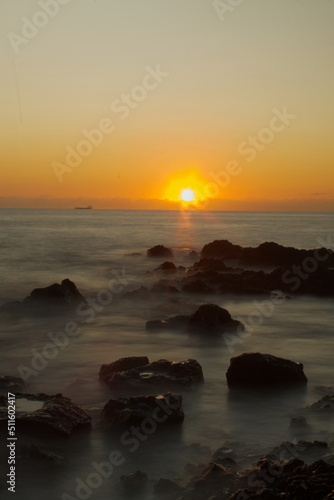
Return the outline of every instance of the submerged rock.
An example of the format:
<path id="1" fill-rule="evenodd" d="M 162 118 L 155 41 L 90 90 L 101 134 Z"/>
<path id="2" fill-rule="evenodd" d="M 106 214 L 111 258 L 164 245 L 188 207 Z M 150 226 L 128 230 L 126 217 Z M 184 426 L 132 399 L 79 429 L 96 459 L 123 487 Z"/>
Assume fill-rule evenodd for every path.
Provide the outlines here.
<path id="1" fill-rule="evenodd" d="M 100 416 L 99 427 L 106 430 L 110 429 L 116 426 L 128 425 L 126 426 L 141 424 L 144 431 L 144 426 L 149 425 L 147 433 L 151 433 L 152 427 L 156 427 L 158 424 L 166 422 L 182 422 L 184 418 L 184 414 L 182 406 L 182 396 L 171 392 L 161 395 L 156 395 L 140 396 L 127 398 L 111 399 L 105 406 Z"/>
<path id="2" fill-rule="evenodd" d="M 59 394 L 55 395 L 37 394 L 17 394 L 15 402 L 16 408 L 16 420 L 17 432 L 26 432 L 38 435 L 43 431 L 51 435 L 57 435 L 68 436 L 75 430 L 91 430 L 91 418 L 88 413 L 78 406 L 71 400 Z M 0 424 L 7 426 L 7 397 L 0 397 Z"/>
<path id="3" fill-rule="evenodd" d="M 233 320 L 229 312 L 225 309 L 213 304 L 204 304 L 197 309 L 192 315 L 180 315 L 169 318 L 165 321 L 157 320 L 151 320 L 146 323 L 146 330 L 153 330 L 169 329 L 174 330 L 184 330 L 185 332 L 196 333 L 200 333 L 210 335 L 217 335 L 237 330 L 239 329 L 243 331 L 244 327 L 242 323 L 236 320 Z"/>
<path id="4" fill-rule="evenodd" d="M 174 254 L 173 254 L 172 250 L 162 245 L 157 245 L 147 250 L 147 255 L 148 257 L 159 258 L 174 258 Z"/>
<path id="5" fill-rule="evenodd" d="M 230 359 L 230 365 L 226 374 L 227 381 L 229 388 L 249 388 L 263 386 L 277 386 L 282 385 L 289 386 L 298 383 L 306 383 L 307 379 L 304 373 L 302 364 L 267 354 L 256 353 L 245 353 Z"/>
<path id="6" fill-rule="evenodd" d="M 139 366 L 131 369 L 108 373 L 104 378 L 104 382 L 113 390 L 123 390 L 129 388 L 136 388 L 141 389 L 146 387 L 151 388 L 158 387 L 166 387 L 170 388 L 179 387 L 192 387 L 204 381 L 202 369 L 200 365 L 196 360 L 190 359 L 186 361 L 169 361 L 161 358 L 161 360 Z"/>
<path id="7" fill-rule="evenodd" d="M 307 409 L 323 412 L 323 413 L 332 412 L 334 409 L 334 396 L 332 395 L 326 395 L 318 401 L 307 407 Z"/>

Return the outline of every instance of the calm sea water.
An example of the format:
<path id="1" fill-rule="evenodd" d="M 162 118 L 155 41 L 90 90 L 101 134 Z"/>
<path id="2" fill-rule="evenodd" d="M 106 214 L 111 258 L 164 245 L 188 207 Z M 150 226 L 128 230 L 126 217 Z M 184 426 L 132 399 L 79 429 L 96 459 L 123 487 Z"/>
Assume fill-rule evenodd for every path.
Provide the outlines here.
<path id="1" fill-rule="evenodd" d="M 106 460 L 111 450 L 118 449 L 124 452 L 127 461 L 89 497 L 95 499 L 119 498 L 112 488 L 121 475 L 144 469 L 151 479 L 181 477 L 185 463 L 206 463 L 211 454 L 192 453 L 189 445 L 196 443 L 210 447 L 212 452 L 227 440 L 249 442 L 256 451 L 280 444 L 283 439 L 295 439 L 288 429 L 291 416 L 298 414 L 300 408 L 319 399 L 331 389 L 323 386 L 333 386 L 333 300 L 304 297 L 286 301 L 246 339 L 230 352 L 224 342 L 191 337 L 178 333 L 151 334 L 145 331 L 146 320 L 193 312 L 198 305 L 210 301 L 228 309 L 233 316 L 245 320 L 254 311 L 255 301 L 264 302 L 267 298 L 190 295 L 180 294 L 172 297 L 158 296 L 152 301 L 117 297 L 88 324 L 83 325 L 81 335 L 75 338 L 36 376 L 30 378 L 29 392 L 62 393 L 84 407 L 99 406 L 110 398 L 109 390 L 99 384 L 98 373 L 101 365 L 129 355 L 147 355 L 151 361 L 163 358 L 176 360 L 196 358 L 204 368 L 205 384 L 201 389 L 184 394 L 185 422 L 179 430 L 162 430 L 151 436 L 133 453 L 123 450 L 117 435 L 105 437 L 95 429 L 85 441 L 70 440 L 41 446 L 66 456 L 67 464 L 60 470 L 49 469 L 43 476 L 36 469 L 22 472 L 17 499 L 44 498 L 52 483 L 52 491 L 47 494 L 50 500 L 61 499 L 64 492 L 75 496 L 76 477 L 84 478 L 93 471 L 91 463 Z M 158 264 L 145 257 L 146 249 L 159 243 L 173 248 L 178 265 L 191 264 L 188 257 L 190 250 L 200 250 L 204 244 L 217 239 L 226 239 L 242 245 L 257 245 L 265 241 L 309 249 L 326 245 L 334 249 L 334 214 L 286 213 L 123 211 L 67 210 L 0 210 L 0 304 L 25 298 L 32 289 L 70 278 L 84 295 L 94 297 L 118 272 L 127 278 L 126 292 L 157 280 L 150 273 Z M 230 396 L 225 377 L 230 357 L 246 351 L 261 351 L 303 362 L 309 381 L 307 390 L 284 393 Z M 63 332 L 66 318 L 18 318 L 0 326 L 1 374 L 18 375 L 18 365 L 30 366 L 34 350 L 40 352 L 48 341 L 48 333 Z M 334 441 L 334 428 L 330 421 L 311 420 L 313 438 Z"/>

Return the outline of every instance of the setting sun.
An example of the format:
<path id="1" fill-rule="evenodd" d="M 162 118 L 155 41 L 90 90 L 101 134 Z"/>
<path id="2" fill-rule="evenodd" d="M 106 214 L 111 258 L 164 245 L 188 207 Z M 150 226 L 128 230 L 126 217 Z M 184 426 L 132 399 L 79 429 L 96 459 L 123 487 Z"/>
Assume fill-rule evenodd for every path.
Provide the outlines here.
<path id="1" fill-rule="evenodd" d="M 186 189 L 182 191 L 181 196 L 182 200 L 186 202 L 189 202 L 194 200 L 194 192 L 190 189 Z"/>

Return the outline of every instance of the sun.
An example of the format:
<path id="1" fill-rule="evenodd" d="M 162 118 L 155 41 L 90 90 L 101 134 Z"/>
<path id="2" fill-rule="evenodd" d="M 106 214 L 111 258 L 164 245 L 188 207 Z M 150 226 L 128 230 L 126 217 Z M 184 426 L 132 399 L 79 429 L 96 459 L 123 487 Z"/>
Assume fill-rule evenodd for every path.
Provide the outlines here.
<path id="1" fill-rule="evenodd" d="M 189 202 L 193 201 L 195 196 L 193 191 L 190 189 L 186 189 L 182 191 L 181 196 L 182 200 L 185 202 Z"/>

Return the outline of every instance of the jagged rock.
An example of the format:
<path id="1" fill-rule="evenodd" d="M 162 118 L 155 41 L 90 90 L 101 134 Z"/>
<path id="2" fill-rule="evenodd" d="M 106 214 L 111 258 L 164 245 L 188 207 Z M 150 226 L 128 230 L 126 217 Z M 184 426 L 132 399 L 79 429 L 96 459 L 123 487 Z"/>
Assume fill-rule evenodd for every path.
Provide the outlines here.
<path id="1" fill-rule="evenodd" d="M 120 483 L 124 491 L 129 494 L 136 494 L 146 489 L 148 481 L 148 477 L 145 472 L 140 471 L 136 471 L 136 472 L 127 476 L 120 476 Z"/>
<path id="2" fill-rule="evenodd" d="M 206 304 L 201 306 L 191 315 L 180 315 L 169 318 L 165 321 L 157 320 L 151 320 L 146 323 L 146 330 L 159 330 L 164 329 L 177 330 L 181 330 L 192 333 L 200 333 L 210 335 L 217 335 L 233 331 L 239 330 L 243 331 L 244 327 L 242 323 L 233 319 L 228 311 L 214 304 Z"/>
<path id="3" fill-rule="evenodd" d="M 263 386 L 289 386 L 299 383 L 306 383 L 307 379 L 304 373 L 302 364 L 267 354 L 255 353 L 245 353 L 230 359 L 230 365 L 226 374 L 227 381 L 229 388 L 249 388 Z"/>
<path id="4" fill-rule="evenodd" d="M 56 283 L 44 288 L 37 288 L 33 290 L 30 295 L 21 302 L 16 302 L 5 304 L 0 308 L 1 311 L 9 314 L 20 313 L 35 313 L 35 312 L 47 314 L 54 312 L 72 310 L 80 304 L 82 303 L 86 303 L 86 299 L 84 297 L 78 290 L 75 284 L 68 279 L 64 279 L 60 284 Z"/>
<path id="5" fill-rule="evenodd" d="M 186 361 L 176 361 L 172 362 L 167 360 L 162 359 L 157 361 L 128 370 L 110 373 L 103 378 L 105 382 L 112 390 L 123 390 L 129 388 L 135 388 L 142 389 L 146 387 L 151 389 L 152 388 L 166 387 L 170 388 L 181 387 L 192 387 L 204 381 L 203 374 L 201 366 L 196 360 L 190 359 Z"/>
<path id="6" fill-rule="evenodd" d="M 157 245 L 147 250 L 147 255 L 148 257 L 159 258 L 174 258 L 174 254 L 173 254 L 172 250 L 162 245 Z"/>
<path id="7" fill-rule="evenodd" d="M 327 413 L 329 411 L 333 411 L 334 409 L 334 396 L 326 395 L 318 401 L 307 407 L 307 409 L 315 410 Z"/>
<path id="8" fill-rule="evenodd" d="M 145 356 L 134 356 L 130 357 L 124 357 L 110 364 L 105 364 L 101 366 L 99 374 L 99 378 L 105 379 L 109 375 L 113 373 L 121 372 L 149 364 L 149 359 Z"/>
<path id="9" fill-rule="evenodd" d="M 171 392 L 161 395 L 156 395 L 140 396 L 127 398 L 111 399 L 105 406 L 100 417 L 99 427 L 107 430 L 117 426 L 128 425 L 126 426 L 141 424 L 146 420 L 150 425 L 150 432 L 152 428 L 152 424 L 158 425 L 164 422 L 182 422 L 184 418 L 184 414 L 182 406 L 182 396 Z"/>
<path id="10" fill-rule="evenodd" d="M 43 431 L 51 435 L 59 435 L 68 436 L 75 430 L 91 430 L 91 418 L 88 413 L 78 406 L 71 400 L 59 394 L 55 395 L 37 394 L 19 394 L 16 395 L 16 420 L 17 432 L 26 432 L 38 435 Z M 7 425 L 7 397 L 0 397 L 0 425 Z"/>

